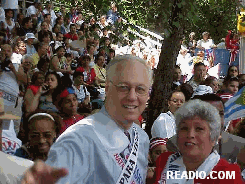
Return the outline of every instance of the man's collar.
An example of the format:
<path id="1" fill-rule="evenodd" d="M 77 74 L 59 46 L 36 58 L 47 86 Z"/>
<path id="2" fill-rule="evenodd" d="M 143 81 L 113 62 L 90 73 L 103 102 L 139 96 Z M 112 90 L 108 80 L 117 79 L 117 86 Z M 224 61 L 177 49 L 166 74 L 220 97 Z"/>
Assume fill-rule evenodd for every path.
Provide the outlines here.
<path id="1" fill-rule="evenodd" d="M 91 116 L 91 117 L 93 120 L 94 128 L 95 132 L 103 145 L 110 151 L 114 152 L 114 151 L 119 149 L 121 153 L 128 145 L 129 143 L 129 141 L 127 137 L 124 133 L 124 131 L 111 117 L 106 110 L 104 106 L 103 106 L 101 110 L 97 113 Z M 129 131 L 130 135 L 132 135 L 132 125 L 131 128 L 127 131 Z M 90 119 L 89 116 L 88 119 Z"/>

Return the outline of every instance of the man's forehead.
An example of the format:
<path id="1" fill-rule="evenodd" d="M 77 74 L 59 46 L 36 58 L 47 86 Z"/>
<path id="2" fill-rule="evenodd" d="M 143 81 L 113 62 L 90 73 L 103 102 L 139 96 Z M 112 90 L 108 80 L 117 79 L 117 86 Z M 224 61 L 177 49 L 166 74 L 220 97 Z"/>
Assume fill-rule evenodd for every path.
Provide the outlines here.
<path id="1" fill-rule="evenodd" d="M 129 75 L 129 70 L 131 70 L 131 69 L 135 71 L 134 76 L 137 76 L 137 73 L 142 73 L 142 72 L 146 74 L 147 70 L 146 65 L 145 67 L 142 63 L 135 61 L 124 60 L 116 64 L 116 69 L 114 70 L 115 74 L 114 72 L 114 76 L 116 79 L 120 79 L 122 76 L 126 76 Z"/>
<path id="2" fill-rule="evenodd" d="M 144 64 L 140 62 L 135 60 L 121 60 L 120 62 L 116 63 L 116 66 L 117 70 L 121 70 L 121 71 L 126 67 L 130 67 L 130 68 L 137 65 L 138 66 L 143 65 Z"/>
<path id="3" fill-rule="evenodd" d="M 128 75 L 129 70 L 135 70 L 135 76 L 138 73 L 143 73 L 141 72 L 145 73 L 147 69 L 146 68 L 142 63 L 135 61 L 123 61 L 119 63 L 117 63 L 115 71 L 115 75 L 118 76 L 124 75 Z"/>

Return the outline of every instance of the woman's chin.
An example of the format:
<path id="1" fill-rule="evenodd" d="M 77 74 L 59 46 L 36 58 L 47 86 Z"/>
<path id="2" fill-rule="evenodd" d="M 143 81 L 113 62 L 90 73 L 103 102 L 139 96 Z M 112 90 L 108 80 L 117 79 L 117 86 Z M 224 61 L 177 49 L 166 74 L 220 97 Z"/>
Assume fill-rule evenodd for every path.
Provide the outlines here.
<path id="1" fill-rule="evenodd" d="M 183 156 L 183 160 L 184 159 L 188 160 L 186 159 L 191 160 L 194 162 L 195 160 L 198 161 L 202 160 L 202 154 L 201 156 L 199 152 L 199 154 L 194 152 L 189 152 L 188 154 L 184 154 Z"/>

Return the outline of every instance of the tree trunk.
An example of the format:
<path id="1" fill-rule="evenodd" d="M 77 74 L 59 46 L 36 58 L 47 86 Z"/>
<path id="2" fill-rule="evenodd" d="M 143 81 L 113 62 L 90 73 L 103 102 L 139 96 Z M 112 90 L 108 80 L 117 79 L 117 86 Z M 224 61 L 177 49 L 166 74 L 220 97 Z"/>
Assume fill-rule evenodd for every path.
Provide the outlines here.
<path id="1" fill-rule="evenodd" d="M 155 73 L 155 75 L 151 97 L 149 103 L 147 111 L 146 109 L 147 115 L 147 120 L 146 131 L 151 138 L 151 128 L 155 119 L 159 116 L 161 112 L 167 112 L 168 108 L 167 98 L 171 92 L 171 89 L 173 81 L 173 71 L 172 73 L 180 48 L 180 42 L 182 38 L 182 30 L 181 32 L 178 28 L 174 29 L 170 36 L 164 39 L 157 69 Z"/>
<path id="2" fill-rule="evenodd" d="M 149 103 L 148 109 L 146 110 L 147 114 L 147 120 L 146 131 L 151 138 L 151 128 L 155 120 L 160 114 L 162 112 L 167 112 L 168 108 L 168 104 L 167 99 L 170 94 L 173 81 L 173 69 L 176 62 L 177 58 L 180 48 L 180 42 L 183 36 L 183 31 L 185 26 L 183 19 L 180 18 L 181 17 L 183 18 L 183 6 L 179 6 L 182 0 L 173 0 L 170 19 L 168 21 L 168 26 L 167 28 L 170 33 L 169 35 L 165 34 L 158 65 L 155 75 L 151 97 Z"/>

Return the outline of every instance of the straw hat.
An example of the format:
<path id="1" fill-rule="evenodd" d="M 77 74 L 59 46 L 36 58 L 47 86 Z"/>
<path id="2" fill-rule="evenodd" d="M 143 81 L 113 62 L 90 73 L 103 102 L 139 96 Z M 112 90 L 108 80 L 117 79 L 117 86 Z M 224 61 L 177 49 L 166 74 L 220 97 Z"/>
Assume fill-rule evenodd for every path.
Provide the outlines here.
<path id="1" fill-rule="evenodd" d="M 0 92 L 0 120 L 8 120 L 21 119 L 21 117 L 14 115 L 10 113 L 5 113 L 4 110 L 4 98 L 3 100 L 2 95 Z"/>

